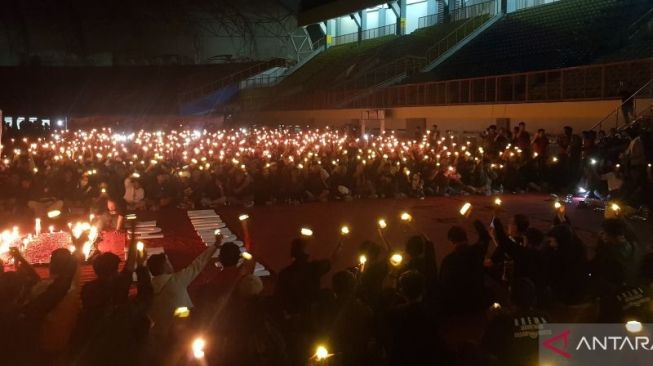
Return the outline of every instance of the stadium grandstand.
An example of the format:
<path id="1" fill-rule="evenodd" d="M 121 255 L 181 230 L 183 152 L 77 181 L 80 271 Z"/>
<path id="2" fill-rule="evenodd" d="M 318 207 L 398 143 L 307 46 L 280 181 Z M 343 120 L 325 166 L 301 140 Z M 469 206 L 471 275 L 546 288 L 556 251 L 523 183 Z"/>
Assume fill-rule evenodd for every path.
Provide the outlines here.
<path id="1" fill-rule="evenodd" d="M 647 0 L 520 0 L 460 1 L 410 0 L 388 1 L 284 1 L 259 13 L 247 6 L 241 11 L 256 20 L 233 29 L 213 27 L 223 43 L 211 41 L 211 31 L 182 24 L 160 10 L 162 20 L 148 19 L 141 38 L 127 49 L 88 43 L 106 37 L 106 33 L 130 26 L 129 20 L 122 20 L 115 26 L 102 25 L 62 53 L 39 47 L 44 26 L 35 30 L 29 55 L 22 47 L 7 47 L 4 64 L 21 63 L 21 67 L 4 66 L 0 71 L 5 82 L 0 101 L 7 117 L 48 116 L 88 122 L 119 116 L 124 120 L 145 120 L 149 114 L 170 122 L 180 117 L 195 120 L 228 121 L 235 123 L 258 121 L 328 124 L 348 124 L 361 119 L 361 113 L 383 111 L 384 124 L 405 130 L 406 123 L 455 125 L 464 121 L 484 122 L 528 119 L 538 124 L 546 119 L 556 127 L 570 120 L 589 128 L 618 107 L 623 90 L 637 92 L 637 113 L 647 110 L 651 89 L 651 50 L 653 9 Z M 186 9 L 181 17 L 221 24 L 230 17 L 205 6 L 203 16 Z M 169 23 L 180 28 L 174 45 L 162 45 Z M 542 103 L 557 103 L 552 115 L 536 115 Z M 18 45 L 22 36 L 18 30 L 8 33 L 6 45 Z M 136 53 L 134 44 L 149 37 L 155 40 Z M 16 17 L 33 8 L 26 6 L 12 8 Z M 8 16 L 6 24 L 17 24 L 17 20 Z M 132 9 L 134 20 L 138 20 L 138 9 Z M 102 20 L 98 14 L 88 24 Z M 313 110 L 327 111 L 316 117 Z M 455 106 L 470 106 L 464 112 Z M 43 10 L 35 12 L 44 18 Z"/>
<path id="2" fill-rule="evenodd" d="M 327 45 L 324 51 L 292 74 L 275 78 L 273 87 L 241 91 L 237 106 L 242 110 L 293 111 L 288 113 L 267 113 L 272 116 L 290 121 L 350 121 L 361 119 L 361 112 L 367 110 L 385 110 L 386 122 L 402 127 L 408 119 L 424 126 L 433 123 L 456 125 L 463 120 L 485 122 L 498 118 L 558 121 L 558 126 L 566 121 L 581 123 L 581 127 L 590 127 L 618 106 L 623 90 L 639 91 L 636 98 L 640 113 L 650 109 L 651 49 L 653 11 L 650 2 L 637 0 L 564 0 L 552 2 L 469 2 L 444 6 L 427 2 L 407 2 L 406 20 L 397 19 L 406 28 L 398 28 L 391 37 L 384 30 L 376 40 L 366 36 L 376 30 L 360 28 L 360 37 L 354 37 L 355 33 L 329 33 L 331 29 L 349 31 L 358 18 L 353 14 L 349 18 L 335 18 L 336 27 L 332 26 L 334 19 L 324 20 Z M 568 109 L 573 100 L 578 109 L 541 116 L 541 103 L 564 103 L 549 105 Z M 378 27 L 378 14 L 383 13 L 384 5 L 361 10 Z M 299 110 L 319 110 L 324 119 Z M 474 106 L 465 112 L 448 106 Z M 420 6 L 425 6 L 426 13 L 419 13 Z M 387 10 L 394 11 L 391 3 Z"/>

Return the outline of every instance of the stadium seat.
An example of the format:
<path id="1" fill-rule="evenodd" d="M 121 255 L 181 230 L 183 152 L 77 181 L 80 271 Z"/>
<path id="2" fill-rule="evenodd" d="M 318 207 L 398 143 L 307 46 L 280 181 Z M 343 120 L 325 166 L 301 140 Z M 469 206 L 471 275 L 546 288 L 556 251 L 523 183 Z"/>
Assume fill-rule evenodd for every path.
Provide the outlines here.
<path id="1" fill-rule="evenodd" d="M 479 36 L 441 65 L 429 73 L 412 78 L 409 82 L 453 79 L 567 67 L 591 63 L 608 53 L 613 52 L 618 40 L 628 36 L 627 29 L 653 6 L 648 0 L 562 0 L 549 4 L 522 10 L 509 14 Z"/>

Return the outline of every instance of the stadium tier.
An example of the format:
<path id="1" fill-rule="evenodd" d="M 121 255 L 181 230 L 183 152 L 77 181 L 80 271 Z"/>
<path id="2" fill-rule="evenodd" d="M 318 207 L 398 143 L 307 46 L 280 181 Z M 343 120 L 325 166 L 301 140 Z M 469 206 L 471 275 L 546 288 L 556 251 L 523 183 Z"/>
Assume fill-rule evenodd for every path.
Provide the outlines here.
<path id="1" fill-rule="evenodd" d="M 470 7 L 487 6 L 469 16 L 463 16 L 451 21 L 420 29 L 407 36 L 382 38 L 330 49 L 290 75 L 287 80 L 268 92 L 258 91 L 256 97 L 250 96 L 249 105 L 266 105 L 268 109 L 299 109 L 410 105 L 422 104 L 417 98 L 412 103 L 385 104 L 388 100 L 408 98 L 404 96 L 380 99 L 374 96 L 385 93 L 389 87 L 399 84 L 413 85 L 420 83 L 522 73 L 539 70 L 555 70 L 563 68 L 644 58 L 653 56 L 653 49 L 649 21 L 653 18 L 652 3 L 645 0 L 562 0 L 553 3 L 521 10 L 492 18 L 496 13 L 493 2 L 477 4 Z M 552 94 L 545 89 L 559 87 L 561 76 L 551 76 L 543 86 L 546 76 L 539 77 L 528 80 L 532 97 L 550 101 Z M 585 97 L 599 97 L 605 95 L 616 95 L 618 86 L 608 85 L 612 93 L 582 92 Z M 474 98 L 446 98 L 438 103 L 472 103 Z M 494 101 L 526 100 L 524 95 L 513 96 L 497 97 Z M 631 80 L 630 76 L 619 73 L 618 78 Z M 488 98 L 475 98 L 482 102 L 493 101 Z M 372 97 L 376 102 L 364 101 Z M 512 83 L 505 88 L 513 90 Z M 496 88 L 503 88 L 500 81 Z M 564 95 L 574 96 L 573 92 Z"/>
<path id="2" fill-rule="evenodd" d="M 574 66 L 592 63 L 603 55 L 614 51 L 621 40 L 628 37 L 629 27 L 652 7 L 651 2 L 646 0 L 562 0 L 554 3 L 518 11 L 507 15 L 501 20 L 474 39 L 453 56 L 431 72 L 414 78 L 409 82 L 435 80 L 442 80 L 550 69 Z"/>

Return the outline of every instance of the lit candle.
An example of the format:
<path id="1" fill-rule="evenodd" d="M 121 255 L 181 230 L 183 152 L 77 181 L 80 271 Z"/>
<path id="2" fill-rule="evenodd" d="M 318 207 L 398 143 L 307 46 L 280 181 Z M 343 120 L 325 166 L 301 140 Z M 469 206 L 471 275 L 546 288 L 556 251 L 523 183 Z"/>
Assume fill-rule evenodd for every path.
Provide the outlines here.
<path id="1" fill-rule="evenodd" d="M 188 307 L 177 307 L 174 312 L 174 316 L 180 318 L 186 318 L 190 315 L 190 311 Z"/>
<path id="2" fill-rule="evenodd" d="M 319 345 L 316 349 L 314 356 L 313 356 L 315 360 L 321 363 L 327 359 L 332 356 L 324 345 Z"/>
<path id="3" fill-rule="evenodd" d="M 245 246 L 246 250 L 250 251 L 252 250 L 251 245 L 251 239 L 248 227 L 248 222 L 249 216 L 246 214 L 241 214 L 238 218 L 241 224 L 242 230 L 243 228 L 243 240 L 244 238 Z"/>
<path id="4" fill-rule="evenodd" d="M 410 222 L 412 221 L 412 217 L 408 212 L 404 212 L 400 214 L 400 219 L 405 222 Z"/>
<path id="5" fill-rule="evenodd" d="M 144 243 L 142 241 L 138 241 L 136 246 L 140 256 L 142 257 L 144 254 Z"/>
<path id="6" fill-rule="evenodd" d="M 197 338 L 193 340 L 191 348 L 192 348 L 193 356 L 196 359 L 203 359 L 205 355 L 204 349 L 206 344 L 206 343 L 204 339 L 200 337 Z"/>
<path id="7" fill-rule="evenodd" d="M 382 219 L 379 219 L 377 223 L 378 223 L 378 227 L 381 229 L 385 229 L 387 227 L 387 223 L 385 219 L 381 218 Z"/>
<path id="8" fill-rule="evenodd" d="M 347 225 L 343 225 L 340 230 L 341 234 L 341 235 L 345 236 L 349 235 L 350 231 L 349 227 Z"/>
<path id="9" fill-rule="evenodd" d="M 36 235 L 40 235 L 41 231 L 41 220 L 40 218 L 36 218 L 35 221 L 35 233 Z"/>
<path id="10" fill-rule="evenodd" d="M 359 258 L 360 272 L 363 272 L 365 267 L 365 265 L 367 261 L 367 259 L 365 255 L 360 255 Z"/>
<path id="11" fill-rule="evenodd" d="M 619 216 L 621 211 L 621 207 L 616 203 L 612 203 L 611 205 L 610 203 L 610 208 L 614 213 L 617 216 Z"/>
<path id="12" fill-rule="evenodd" d="M 396 267 L 400 266 L 403 260 L 403 256 L 397 252 L 390 257 L 390 263 L 395 267 Z"/>
<path id="13" fill-rule="evenodd" d="M 467 202 L 463 204 L 463 205 L 459 211 L 459 213 L 463 216 L 467 216 L 471 211 L 472 206 L 471 203 Z"/>
<path id="14" fill-rule="evenodd" d="M 312 237 L 313 235 L 313 231 L 309 228 L 307 228 L 303 227 L 302 229 L 301 227 L 300 234 L 303 236 L 308 237 Z"/>

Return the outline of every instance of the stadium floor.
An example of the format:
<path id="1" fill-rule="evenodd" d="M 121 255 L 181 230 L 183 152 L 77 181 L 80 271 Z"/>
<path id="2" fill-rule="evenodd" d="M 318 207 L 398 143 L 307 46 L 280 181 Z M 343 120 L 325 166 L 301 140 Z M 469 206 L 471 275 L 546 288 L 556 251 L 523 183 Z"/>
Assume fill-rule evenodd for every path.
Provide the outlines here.
<path id="1" fill-rule="evenodd" d="M 248 224 L 252 240 L 252 251 L 260 262 L 271 270 L 273 278 L 265 281 L 267 290 L 271 290 L 274 275 L 290 262 L 289 252 L 291 240 L 298 236 L 301 227 L 310 227 L 315 233 L 308 251 L 313 258 L 328 258 L 340 239 L 340 226 L 346 224 L 350 227 L 351 233 L 344 243 L 340 255 L 332 267 L 337 270 L 355 265 L 357 260 L 356 249 L 363 240 L 370 239 L 381 243 L 377 230 L 377 218 L 384 217 L 388 223 L 385 236 L 394 248 L 401 251 L 406 238 L 421 231 L 435 243 L 438 262 L 453 249 L 446 239 L 446 232 L 451 225 L 460 224 L 467 228 L 472 241 L 476 239 L 471 223 L 476 217 L 488 225 L 495 211 L 491 206 L 493 197 L 470 196 L 430 197 L 423 200 L 413 199 L 395 199 L 357 200 L 350 202 L 311 203 L 298 205 L 283 205 L 259 206 L 246 209 L 238 207 L 224 207 L 216 211 L 232 231 L 242 238 L 242 230 L 237 216 L 246 212 L 250 217 Z M 163 230 L 165 238 L 146 241 L 147 247 L 163 247 L 175 268 L 182 268 L 206 247 L 195 232 L 184 210 L 171 209 L 163 211 L 143 213 L 139 218 L 146 220 L 156 219 L 158 224 Z M 550 197 L 545 195 L 502 195 L 503 204 L 499 215 L 506 225 L 511 214 L 520 213 L 528 215 L 532 225 L 545 231 L 549 228 L 554 214 Z M 567 213 L 584 242 L 589 243 L 595 241 L 602 215 L 587 209 L 579 209 L 569 204 Z M 637 225 L 637 232 L 646 245 L 650 245 L 651 227 L 643 223 Z M 458 212 L 464 201 L 473 204 L 473 211 L 469 219 L 463 219 Z M 409 226 L 401 223 L 398 215 L 403 211 L 409 211 L 413 217 L 413 225 Z M 82 270 L 82 281 L 88 281 L 94 277 L 92 270 L 88 264 Z M 192 287 L 197 286 L 211 276 L 211 270 L 205 270 Z M 44 277 L 48 272 L 42 266 L 39 271 Z"/>

